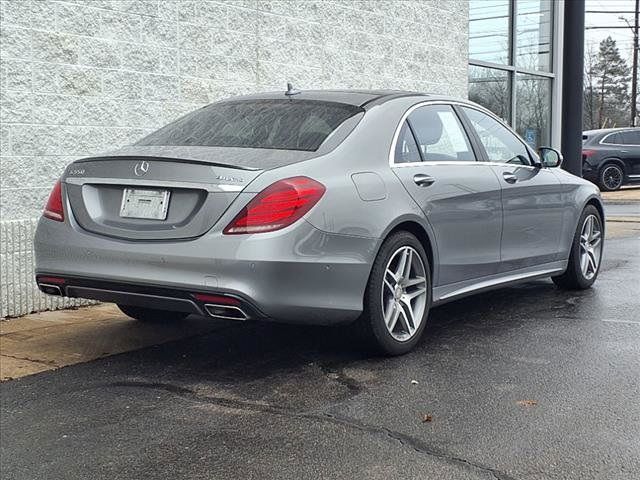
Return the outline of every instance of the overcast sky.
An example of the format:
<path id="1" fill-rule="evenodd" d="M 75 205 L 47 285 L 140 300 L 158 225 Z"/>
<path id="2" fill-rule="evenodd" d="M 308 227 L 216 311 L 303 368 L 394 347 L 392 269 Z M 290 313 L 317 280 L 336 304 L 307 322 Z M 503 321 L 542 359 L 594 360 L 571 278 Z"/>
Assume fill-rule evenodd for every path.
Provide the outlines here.
<path id="1" fill-rule="evenodd" d="M 634 17 L 632 13 L 614 13 L 618 11 L 627 11 L 632 12 L 635 7 L 635 0 L 586 0 L 586 26 L 626 26 L 626 23 L 617 17 L 625 16 L 633 26 Z M 618 29 L 588 29 L 585 33 L 585 48 L 588 49 L 591 45 L 596 51 L 600 41 L 610 35 L 616 42 L 623 56 L 627 61 L 629 66 L 631 66 L 633 47 L 633 31 L 628 28 Z M 589 13 L 589 11 L 604 11 L 613 13 Z"/>

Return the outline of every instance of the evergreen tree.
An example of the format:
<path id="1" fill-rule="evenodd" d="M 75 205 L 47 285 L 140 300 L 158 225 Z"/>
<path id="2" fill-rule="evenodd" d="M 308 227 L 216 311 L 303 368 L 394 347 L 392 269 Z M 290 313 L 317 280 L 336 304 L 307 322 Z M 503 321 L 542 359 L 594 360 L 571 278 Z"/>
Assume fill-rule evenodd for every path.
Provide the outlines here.
<path id="1" fill-rule="evenodd" d="M 603 128 L 617 126 L 627 126 L 629 121 L 630 99 L 629 91 L 630 71 L 625 60 L 621 57 L 615 41 L 609 36 L 600 43 L 598 55 L 594 62 L 590 67 L 585 78 L 585 101 L 589 109 L 588 115 L 594 118 L 595 123 L 591 128 Z"/>

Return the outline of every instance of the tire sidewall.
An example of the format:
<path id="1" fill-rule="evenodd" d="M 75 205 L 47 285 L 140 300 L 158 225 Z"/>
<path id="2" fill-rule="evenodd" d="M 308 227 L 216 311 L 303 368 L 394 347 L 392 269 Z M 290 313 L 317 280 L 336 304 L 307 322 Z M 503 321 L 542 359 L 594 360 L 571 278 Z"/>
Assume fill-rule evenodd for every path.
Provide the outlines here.
<path id="1" fill-rule="evenodd" d="M 599 185 L 602 191 L 615 191 L 619 189 L 623 185 L 624 181 L 624 170 L 619 164 L 612 162 L 607 163 L 601 168 L 599 178 Z M 611 188 L 607 187 L 604 181 L 604 174 L 607 169 L 612 167 L 617 168 L 620 172 L 621 176 L 621 180 L 619 185 L 615 188 Z"/>
<path id="2" fill-rule="evenodd" d="M 573 269 L 573 273 L 580 287 L 583 289 L 589 288 L 594 283 L 598 276 L 602 264 L 602 260 L 604 252 L 604 223 L 601 215 L 597 208 L 592 205 L 588 205 L 583 211 L 580 217 L 574 236 L 569 264 L 568 268 Z M 590 215 L 595 215 L 598 219 L 600 223 L 601 233 L 601 251 L 600 260 L 595 275 L 590 279 L 586 279 L 583 274 L 580 265 L 580 238 L 585 219 Z"/>
<path id="3" fill-rule="evenodd" d="M 389 237 L 383 244 L 374 263 L 365 295 L 365 312 L 375 341 L 384 353 L 392 355 L 400 355 L 408 352 L 418 343 L 426 326 L 432 301 L 432 294 L 430 266 L 424 247 L 414 235 L 408 232 L 398 232 Z M 382 311 L 382 292 L 384 275 L 388 263 L 394 253 L 403 246 L 410 246 L 419 254 L 424 265 L 427 288 L 427 297 L 425 309 L 420 325 L 413 336 L 405 341 L 398 341 L 390 333 L 385 324 Z"/>

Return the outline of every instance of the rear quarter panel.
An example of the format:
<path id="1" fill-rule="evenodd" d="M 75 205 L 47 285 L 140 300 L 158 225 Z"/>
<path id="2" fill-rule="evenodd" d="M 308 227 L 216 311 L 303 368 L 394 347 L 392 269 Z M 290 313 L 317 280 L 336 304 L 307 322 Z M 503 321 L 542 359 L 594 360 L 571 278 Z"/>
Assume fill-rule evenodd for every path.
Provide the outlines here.
<path id="1" fill-rule="evenodd" d="M 376 248 L 366 254 L 372 264 L 382 240 L 395 226 L 405 221 L 412 221 L 421 225 L 429 237 L 435 254 L 437 250 L 432 231 L 421 210 L 389 167 L 388 157 L 396 127 L 405 111 L 419 99 L 409 97 L 377 105 L 369 109 L 353 132 L 333 151 L 323 156 L 265 172 L 248 185 L 244 192 L 258 192 L 279 179 L 300 175 L 308 176 L 322 183 L 328 189 L 322 199 L 305 217 L 308 222 L 321 231 L 342 235 L 377 239 Z"/>

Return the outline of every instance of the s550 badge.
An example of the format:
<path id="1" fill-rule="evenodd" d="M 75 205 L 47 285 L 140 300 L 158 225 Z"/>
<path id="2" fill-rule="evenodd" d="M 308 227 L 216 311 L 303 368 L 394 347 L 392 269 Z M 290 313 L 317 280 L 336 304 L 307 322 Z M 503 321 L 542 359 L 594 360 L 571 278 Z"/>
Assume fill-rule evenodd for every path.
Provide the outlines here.
<path id="1" fill-rule="evenodd" d="M 85 174 L 85 169 L 81 168 L 72 168 L 68 170 L 68 175 L 73 176 L 80 176 Z"/>

